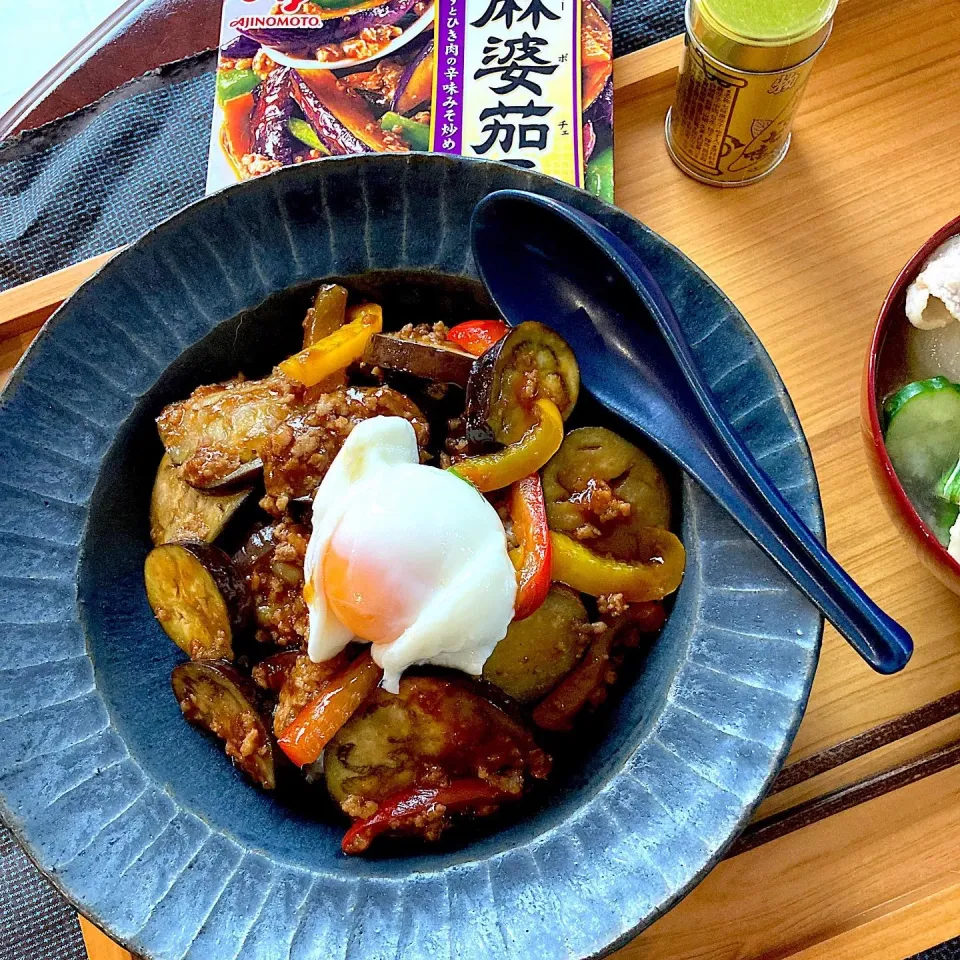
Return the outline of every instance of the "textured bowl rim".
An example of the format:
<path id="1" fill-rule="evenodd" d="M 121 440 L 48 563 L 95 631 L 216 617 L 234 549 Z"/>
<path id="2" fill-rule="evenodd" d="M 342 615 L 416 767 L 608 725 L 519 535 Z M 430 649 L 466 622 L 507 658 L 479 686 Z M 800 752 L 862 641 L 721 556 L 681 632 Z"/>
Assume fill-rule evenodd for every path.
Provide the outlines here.
<path id="1" fill-rule="evenodd" d="M 178 221 L 197 207 L 244 190 L 267 189 L 259 186 L 280 178 L 307 175 L 313 164 L 334 162 L 341 166 L 354 166 L 370 159 L 408 164 L 431 163 L 445 166 L 500 167 L 508 166 L 497 161 L 421 152 L 407 154 L 332 157 L 270 172 L 264 176 L 228 186 L 193 201 L 155 225 L 99 268 L 50 316 L 18 362 L 0 393 L 0 410 L 12 386 L 20 382 L 27 361 L 56 328 L 72 298 L 115 268 L 117 262 L 136 252 L 155 235 L 176 227 Z M 724 857 L 766 795 L 768 789 L 788 755 L 806 709 L 820 655 L 825 619 L 819 614 L 813 634 L 802 689 L 796 699 L 780 745 L 754 798 L 745 805 L 730 835 L 690 878 L 631 928 L 582 960 L 600 960 L 625 946 L 687 896 Z M 74 895 L 58 875 L 47 870 L 7 806 L 6 797 L 0 792 L 0 818 L 41 873 L 74 908 L 131 953 L 149 958 L 135 936 L 129 938 L 111 929 L 111 922 Z M 794 439 L 809 471 L 814 519 L 811 527 L 822 541 L 826 537 L 820 488 L 809 445 L 792 400 L 772 360 L 759 338 L 756 338 L 756 360 L 777 389 L 782 411 L 794 432 Z M 685 261 L 685 265 L 692 275 L 726 302 L 750 333 L 752 329 L 742 314 L 706 272 L 676 246 L 625 211 L 553 177 L 524 171 L 535 182 L 557 185 L 584 196 L 608 214 L 630 221 Z"/>
<path id="2" fill-rule="evenodd" d="M 870 342 L 865 369 L 865 383 L 864 394 L 869 432 L 869 439 L 879 467 L 879 471 L 903 519 L 923 544 L 925 549 L 956 576 L 960 578 L 960 562 L 949 553 L 926 523 L 920 516 L 899 480 L 887 450 L 883 433 L 881 410 L 877 384 L 881 353 L 893 325 L 897 322 L 909 323 L 908 319 L 895 317 L 895 307 L 904 291 L 919 273 L 928 257 L 947 240 L 960 233 L 960 215 L 938 230 L 919 248 L 902 269 L 887 293 L 881 306 Z"/>

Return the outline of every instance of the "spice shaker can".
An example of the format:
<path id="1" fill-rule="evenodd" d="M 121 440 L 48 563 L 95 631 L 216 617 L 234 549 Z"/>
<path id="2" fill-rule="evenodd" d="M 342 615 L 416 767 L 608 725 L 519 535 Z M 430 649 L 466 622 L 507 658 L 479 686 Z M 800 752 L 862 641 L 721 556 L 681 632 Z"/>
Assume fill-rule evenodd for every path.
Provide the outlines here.
<path id="1" fill-rule="evenodd" d="M 687 0 L 685 46 L 674 103 L 666 118 L 666 141 L 671 158 L 688 176 L 719 187 L 749 184 L 769 174 L 783 159 L 789 147 L 793 120 L 816 58 L 829 37 L 838 0 Z"/>

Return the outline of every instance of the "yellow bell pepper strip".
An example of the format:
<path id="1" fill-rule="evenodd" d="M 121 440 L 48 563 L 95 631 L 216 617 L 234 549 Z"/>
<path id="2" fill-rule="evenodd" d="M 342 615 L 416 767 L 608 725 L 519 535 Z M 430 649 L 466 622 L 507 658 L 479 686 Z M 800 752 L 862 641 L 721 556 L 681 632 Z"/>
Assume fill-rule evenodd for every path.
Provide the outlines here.
<path id="1" fill-rule="evenodd" d="M 510 444 L 495 452 L 464 459 L 454 464 L 450 469 L 460 477 L 472 483 L 483 493 L 509 486 L 540 470 L 558 450 L 563 439 L 563 422 L 559 409 L 552 401 L 541 398 L 534 404 L 538 420 L 517 443 Z"/>
<path id="2" fill-rule="evenodd" d="M 658 528 L 648 528 L 651 559 L 637 562 L 624 562 L 596 554 L 586 546 L 562 534 L 551 532 L 553 555 L 553 579 L 591 596 L 621 593 L 628 602 L 660 600 L 676 591 L 682 580 L 685 562 L 685 550 L 679 539 L 669 531 Z"/>
<path id="3" fill-rule="evenodd" d="M 552 549 L 546 513 L 544 494 L 539 474 L 534 473 L 513 485 L 511 492 L 510 512 L 514 532 L 520 547 L 510 553 L 518 573 L 518 589 L 515 606 L 514 620 L 522 620 L 534 613 L 543 603 L 550 589 L 552 565 Z"/>
<path id="4" fill-rule="evenodd" d="M 361 358 L 372 336 L 382 330 L 382 308 L 376 304 L 366 304 L 347 310 L 347 322 L 337 330 L 281 363 L 278 369 L 290 379 L 311 387 L 344 369 Z"/>
<path id="5" fill-rule="evenodd" d="M 383 671 L 373 660 L 368 651 L 355 660 L 342 672 L 328 681 L 317 696 L 306 705 L 278 739 L 278 744 L 291 761 L 301 768 L 318 760 L 327 744 L 378 686 L 383 676 Z"/>

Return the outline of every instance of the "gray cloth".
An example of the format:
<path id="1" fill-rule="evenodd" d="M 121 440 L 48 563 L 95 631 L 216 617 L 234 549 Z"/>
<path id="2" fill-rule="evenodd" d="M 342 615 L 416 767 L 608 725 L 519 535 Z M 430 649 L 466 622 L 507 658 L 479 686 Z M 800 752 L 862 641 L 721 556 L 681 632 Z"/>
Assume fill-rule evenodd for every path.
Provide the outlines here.
<path id="1" fill-rule="evenodd" d="M 213 102 L 215 55 L 206 52 L 126 84 L 89 108 L 0 145 L 0 289 L 9 288 L 135 240 L 152 226 L 203 194 Z M 83 960 L 86 956 L 74 912 L 34 868 L 4 827 L 0 824 L 0 960 Z M 615 52 L 618 57 L 676 34 L 683 28 L 681 0 L 614 0 Z"/>
<path id="2" fill-rule="evenodd" d="M 86 954 L 74 912 L 52 887 L 42 879 L 34 867 L 6 829 L 0 826 L 0 960 L 85 960 Z"/>

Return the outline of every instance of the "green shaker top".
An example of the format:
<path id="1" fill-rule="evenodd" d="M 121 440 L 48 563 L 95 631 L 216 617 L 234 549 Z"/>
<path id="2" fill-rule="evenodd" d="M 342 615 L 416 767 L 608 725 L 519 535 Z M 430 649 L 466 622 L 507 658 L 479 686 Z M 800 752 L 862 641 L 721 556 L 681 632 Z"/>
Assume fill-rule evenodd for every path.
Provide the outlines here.
<path id="1" fill-rule="evenodd" d="M 820 30 L 832 17 L 836 9 L 838 0 L 700 0 L 700 8 L 705 18 L 713 22 L 714 26 L 730 36 L 764 45 L 775 45 L 792 43 L 810 36 Z"/>

